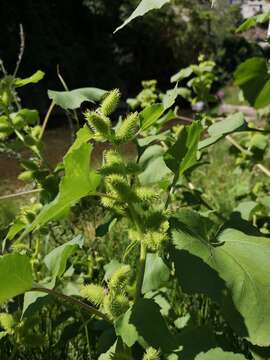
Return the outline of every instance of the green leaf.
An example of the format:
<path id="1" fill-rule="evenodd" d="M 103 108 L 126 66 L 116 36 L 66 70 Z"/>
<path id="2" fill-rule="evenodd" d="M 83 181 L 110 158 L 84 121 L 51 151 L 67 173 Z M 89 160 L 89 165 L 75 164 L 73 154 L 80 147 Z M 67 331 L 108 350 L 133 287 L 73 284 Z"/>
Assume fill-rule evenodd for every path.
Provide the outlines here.
<path id="1" fill-rule="evenodd" d="M 267 61 L 263 58 L 255 57 L 250 59 L 239 65 L 237 69 L 234 74 L 235 79 L 235 83 L 242 89 L 245 99 L 253 106 L 258 109 L 266 106 L 270 104 L 270 77 L 268 71 Z"/>
<path id="2" fill-rule="evenodd" d="M 182 285 L 184 291 L 191 292 L 204 292 L 221 305 L 221 310 L 236 332 L 241 336 L 245 337 L 254 344 L 267 347 L 270 343 L 269 329 L 270 325 L 270 304 L 268 300 L 270 295 L 270 267 L 269 263 L 270 249 L 270 240 L 261 236 L 252 236 L 232 228 L 224 228 L 217 236 L 210 221 L 206 224 L 205 219 L 198 215 L 194 216 L 194 211 L 187 215 L 188 222 L 185 218 L 180 218 L 172 233 L 173 242 L 176 250 L 173 254 L 178 278 Z"/>
<path id="3" fill-rule="evenodd" d="M 115 326 L 116 335 L 121 337 L 123 341 L 128 347 L 132 347 L 138 339 L 139 338 L 138 334 L 134 325 L 130 323 L 130 319 L 132 312 L 130 308 L 129 310 L 116 321 Z"/>
<path id="4" fill-rule="evenodd" d="M 245 31 L 259 24 L 269 21 L 270 15 L 270 11 L 269 11 L 262 14 L 254 16 L 249 18 L 245 21 L 238 27 L 236 31 L 237 33 Z"/>
<path id="5" fill-rule="evenodd" d="M 81 145 L 82 138 L 77 139 L 64 158 L 64 164 L 65 174 L 60 183 L 58 196 L 50 203 L 45 205 L 34 221 L 31 225 L 28 231 L 35 229 L 42 226 L 49 221 L 61 218 L 69 212 L 70 208 L 78 202 L 82 198 L 95 191 L 100 181 L 100 176 L 93 170 L 89 166 L 89 161 L 92 149 L 92 145 L 83 143 Z"/>
<path id="6" fill-rule="evenodd" d="M 171 81 L 172 83 L 174 82 L 178 82 L 184 79 L 189 77 L 193 72 L 193 68 L 192 67 L 189 67 L 185 68 L 181 70 L 177 73 L 171 77 Z"/>
<path id="7" fill-rule="evenodd" d="M 90 88 L 81 88 L 69 91 L 58 91 L 48 90 L 48 97 L 56 103 L 56 104 L 64 109 L 71 109 L 71 110 L 79 108 L 83 102 L 87 101 L 90 102 L 99 102 L 106 93 L 106 91 L 98 88 L 88 87 Z"/>
<path id="8" fill-rule="evenodd" d="M 162 101 L 165 110 L 171 107 L 175 102 L 178 96 L 188 97 L 190 94 L 190 90 L 185 88 L 178 88 L 176 83 L 176 85 L 174 89 L 172 89 L 168 90 L 163 97 Z"/>
<path id="9" fill-rule="evenodd" d="M 162 348 L 160 349 L 165 352 L 175 349 L 175 344 L 174 339 L 167 326 L 164 319 L 161 315 L 159 306 L 151 299 L 141 299 L 134 304 L 130 318 L 130 323 L 134 325 L 138 334 L 151 346 L 155 348 Z"/>
<path id="10" fill-rule="evenodd" d="M 148 12 L 154 9 L 159 9 L 164 5 L 170 1 L 171 0 L 142 0 L 139 4 L 138 6 L 132 14 L 126 19 L 124 23 L 115 30 L 114 33 L 118 31 L 124 27 L 133 20 L 138 17 L 142 16 Z"/>
<path id="11" fill-rule="evenodd" d="M 169 280 L 170 272 L 168 268 L 160 257 L 156 253 L 154 254 L 149 253 L 147 256 L 146 261 L 145 273 L 143 282 L 142 291 L 143 294 L 153 290 L 156 290 L 160 288 Z"/>
<path id="12" fill-rule="evenodd" d="M 247 220 L 247 221 L 251 220 L 254 213 L 255 212 L 260 208 L 260 204 L 254 201 L 242 201 L 234 210 L 234 212 L 240 213 L 242 219 Z"/>
<path id="13" fill-rule="evenodd" d="M 164 161 L 168 168 L 175 174 L 177 178 L 183 174 L 197 163 L 197 156 L 198 144 L 203 128 L 199 123 L 193 121 L 192 125 L 184 127 L 181 131 L 177 140 L 173 146 L 164 154 Z"/>
<path id="14" fill-rule="evenodd" d="M 39 118 L 39 115 L 37 110 L 27 109 L 26 108 L 19 110 L 16 114 L 16 118 L 21 117 L 26 124 L 30 125 L 34 125 L 38 122 Z"/>
<path id="15" fill-rule="evenodd" d="M 226 119 L 217 122 L 212 125 L 208 128 L 209 137 L 199 142 L 198 149 L 201 150 L 215 143 L 226 136 L 227 135 L 237 131 L 238 132 L 248 130 L 247 122 L 245 120 L 244 114 L 240 112 L 228 116 Z"/>
<path id="16" fill-rule="evenodd" d="M 168 177 L 168 175 L 171 175 L 171 171 L 169 169 L 166 165 L 163 159 L 164 149 L 159 145 L 152 145 L 147 148 L 144 152 L 140 159 L 140 163 L 144 170 L 139 176 L 140 183 L 143 185 L 148 185 L 157 183 L 162 181 Z"/>
<path id="17" fill-rule="evenodd" d="M 32 272 L 29 258 L 27 256 L 14 253 L 2 256 L 0 256 L 0 304 L 10 299 L 31 289 L 33 281 Z"/>
<path id="18" fill-rule="evenodd" d="M 186 360 L 194 360 L 196 355 L 203 351 L 207 351 L 212 348 L 216 346 L 216 342 L 213 333 L 212 329 L 206 326 L 194 326 L 190 325 L 192 326 L 188 326 L 181 330 L 181 332 L 175 335 L 175 341 L 177 342 L 178 346 L 181 350 L 179 353 L 179 358 Z M 219 360 L 219 358 L 215 359 Z"/>
<path id="19" fill-rule="evenodd" d="M 200 353 L 200 354 L 196 356 L 195 360 L 244 360 L 246 359 L 244 355 L 230 352 L 226 352 L 219 348 L 214 348 L 216 349 L 212 349 L 205 353 Z"/>
<path id="20" fill-rule="evenodd" d="M 23 79 L 17 78 L 15 84 L 17 87 L 21 87 L 31 83 L 36 83 L 40 81 L 44 77 L 45 73 L 42 71 L 38 70 L 31 76 L 27 78 Z"/>
<path id="21" fill-rule="evenodd" d="M 163 105 L 161 104 L 154 104 L 150 106 L 149 106 L 139 113 L 140 123 L 140 130 L 143 131 L 147 130 L 149 128 L 160 118 L 164 111 L 165 110 Z"/>
<path id="22" fill-rule="evenodd" d="M 65 271 L 68 258 L 77 251 L 77 250 L 82 248 L 84 241 L 83 235 L 79 235 L 72 240 L 60 246 L 59 246 L 53 250 L 47 255 L 45 256 L 44 261 L 44 262 L 51 273 L 53 277 L 61 277 Z"/>
<path id="23" fill-rule="evenodd" d="M 22 318 L 26 318 L 32 316 L 50 301 L 50 296 L 46 293 L 38 291 L 29 291 L 24 294 L 24 298 L 22 314 Z M 56 280 L 55 278 L 50 281 L 51 282 L 45 281 L 44 282 L 37 284 L 48 289 L 53 289 L 55 285 Z"/>

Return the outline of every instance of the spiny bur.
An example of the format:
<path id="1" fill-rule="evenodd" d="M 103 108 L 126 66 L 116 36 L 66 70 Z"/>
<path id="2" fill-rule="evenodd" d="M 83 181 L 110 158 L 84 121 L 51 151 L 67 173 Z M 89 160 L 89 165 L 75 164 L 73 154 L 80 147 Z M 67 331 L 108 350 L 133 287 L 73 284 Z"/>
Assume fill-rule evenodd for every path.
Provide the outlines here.
<path id="1" fill-rule="evenodd" d="M 99 112 L 106 116 L 108 116 L 115 111 L 119 103 L 121 95 L 119 89 L 114 89 L 108 93 L 102 102 L 100 108 L 99 107 Z"/>
<path id="2" fill-rule="evenodd" d="M 136 202 L 139 200 L 136 194 L 132 189 L 128 183 L 124 176 L 117 174 L 112 174 L 108 176 L 107 176 L 105 180 L 105 182 L 108 188 L 115 192 L 119 198 L 119 200 L 126 202 Z"/>
<path id="3" fill-rule="evenodd" d="M 160 358 L 160 351 L 157 350 L 151 347 L 149 347 L 146 351 L 146 352 L 143 357 L 143 360 L 159 360 Z"/>
<path id="4" fill-rule="evenodd" d="M 128 310 L 129 306 L 129 301 L 127 297 L 123 294 L 116 294 L 118 295 L 114 295 L 107 304 L 106 309 L 111 318 L 116 319 L 126 312 Z"/>
<path id="5" fill-rule="evenodd" d="M 138 121 L 138 113 L 132 113 L 127 116 L 127 117 L 116 131 L 115 138 L 115 142 L 118 144 L 123 144 L 129 142 L 134 136 L 136 132 L 136 128 Z"/>
<path id="6" fill-rule="evenodd" d="M 86 285 L 81 288 L 80 293 L 83 298 L 85 298 L 95 305 L 98 306 L 99 306 L 102 304 L 105 297 L 105 292 L 103 288 L 101 286 L 93 284 L 88 284 L 90 285 Z"/>
<path id="7" fill-rule="evenodd" d="M 109 287 L 111 291 L 120 291 L 124 289 L 127 283 L 128 279 L 130 275 L 131 269 L 129 265 L 123 265 L 113 273 L 109 282 Z"/>
<path id="8" fill-rule="evenodd" d="M 111 125 L 110 120 L 107 118 L 95 112 L 88 111 L 86 112 L 85 113 L 85 117 L 91 130 L 92 130 L 96 138 L 96 140 L 108 140 L 110 135 Z"/>
<path id="9" fill-rule="evenodd" d="M 151 202 L 158 199 L 159 193 L 158 191 L 152 188 L 148 187 L 140 187 L 136 188 L 136 193 L 140 200 L 141 200 L 145 202 Z"/>

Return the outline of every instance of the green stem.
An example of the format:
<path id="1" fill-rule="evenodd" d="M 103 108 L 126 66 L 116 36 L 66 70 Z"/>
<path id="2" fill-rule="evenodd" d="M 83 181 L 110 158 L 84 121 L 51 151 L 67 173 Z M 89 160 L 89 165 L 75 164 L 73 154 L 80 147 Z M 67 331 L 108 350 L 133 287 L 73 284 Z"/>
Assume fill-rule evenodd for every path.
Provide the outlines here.
<path id="1" fill-rule="evenodd" d="M 91 360 L 91 349 L 89 337 L 89 333 L 88 328 L 86 323 L 84 326 L 85 333 L 87 344 L 88 352 L 89 356 L 89 360 Z"/>
<path id="2" fill-rule="evenodd" d="M 4 200 L 17 197 L 28 195 L 35 193 L 38 193 L 42 191 L 42 189 L 32 189 L 34 190 L 30 190 L 17 193 L 5 195 L 4 196 L 0 196 L 0 200 Z"/>
<path id="3" fill-rule="evenodd" d="M 173 180 L 168 190 L 167 200 L 166 201 L 165 206 L 165 210 L 167 209 L 170 203 L 172 194 L 173 194 L 175 186 L 178 180 L 178 175 L 175 174 L 173 178 Z"/>
<path id="4" fill-rule="evenodd" d="M 65 295 L 54 290 L 37 286 L 32 288 L 30 291 L 32 291 L 43 292 L 58 298 L 62 300 L 78 306 L 87 312 L 92 315 L 94 315 L 108 322 L 110 322 L 110 321 L 107 316 L 98 310 L 91 306 L 73 297 Z"/>
<path id="5" fill-rule="evenodd" d="M 135 301 L 137 301 L 140 299 L 141 295 L 145 270 L 146 261 L 147 253 L 147 246 L 142 240 L 141 244 L 140 255 L 140 259 L 138 273 L 136 281 L 136 288 Z"/>
<path id="6" fill-rule="evenodd" d="M 55 103 L 52 99 L 52 101 L 45 117 L 42 127 L 40 134 L 39 140 L 41 140 L 44 134 L 48 121 L 53 110 L 55 105 Z"/>

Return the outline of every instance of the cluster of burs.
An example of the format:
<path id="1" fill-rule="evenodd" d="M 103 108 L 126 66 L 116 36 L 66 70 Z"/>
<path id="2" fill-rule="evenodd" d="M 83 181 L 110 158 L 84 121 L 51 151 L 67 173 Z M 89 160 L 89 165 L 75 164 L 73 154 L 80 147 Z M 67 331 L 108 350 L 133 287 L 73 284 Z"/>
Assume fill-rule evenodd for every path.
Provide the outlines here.
<path id="1" fill-rule="evenodd" d="M 129 114 L 114 130 L 109 116 L 116 108 L 119 102 L 120 96 L 119 90 L 113 90 L 107 94 L 100 107 L 95 111 L 86 111 L 85 116 L 93 138 L 97 141 L 108 142 L 112 147 L 105 151 L 103 165 L 99 171 L 103 178 L 103 181 L 105 193 L 101 200 L 103 206 L 124 217 L 128 219 L 130 223 L 129 230 L 129 236 L 131 241 L 144 242 L 148 249 L 156 251 L 160 249 L 167 238 L 168 223 L 166 215 L 163 210 L 157 202 L 160 196 L 160 190 L 154 187 L 141 186 L 138 179 L 138 175 L 143 171 L 141 164 L 126 161 L 120 153 L 121 145 L 125 144 L 135 139 L 140 134 L 139 120 L 139 116 L 137 112 Z"/>

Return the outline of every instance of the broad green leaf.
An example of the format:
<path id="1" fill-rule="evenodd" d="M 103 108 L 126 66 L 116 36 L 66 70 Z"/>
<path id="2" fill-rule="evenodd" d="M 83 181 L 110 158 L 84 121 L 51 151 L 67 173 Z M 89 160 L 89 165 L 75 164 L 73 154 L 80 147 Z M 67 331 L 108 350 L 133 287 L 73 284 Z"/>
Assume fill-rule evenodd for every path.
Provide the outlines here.
<path id="1" fill-rule="evenodd" d="M 227 135 L 237 131 L 238 132 L 248 130 L 247 122 L 245 120 L 244 114 L 239 112 L 229 116 L 223 120 L 217 122 L 212 125 L 208 128 L 209 137 L 199 142 L 198 149 L 201 150 L 215 143 L 226 136 Z"/>
<path id="2" fill-rule="evenodd" d="M 171 107 L 175 102 L 178 96 L 183 96 L 181 97 L 188 98 L 190 95 L 190 90 L 186 88 L 180 87 L 182 88 L 178 88 L 176 84 L 175 89 L 171 89 L 166 92 L 162 99 L 163 105 L 165 110 Z"/>
<path id="3" fill-rule="evenodd" d="M 215 123 L 208 128 L 208 132 L 210 136 L 223 136 L 227 134 L 231 133 L 237 130 L 246 130 L 247 128 L 247 124 L 243 113 L 239 112 L 229 116 L 225 119 L 221 121 L 219 121 Z"/>
<path id="4" fill-rule="evenodd" d="M 130 323 L 130 319 L 132 312 L 130 308 L 129 310 L 116 321 L 115 326 L 116 335 L 121 337 L 123 341 L 128 347 L 132 347 L 138 339 L 139 338 L 138 334 L 134 325 Z"/>
<path id="5" fill-rule="evenodd" d="M 171 82 L 178 82 L 184 79 L 189 77 L 193 72 L 193 68 L 192 67 L 189 67 L 185 68 L 181 70 L 177 73 L 171 77 Z"/>
<path id="6" fill-rule="evenodd" d="M 50 252 L 49 254 L 45 256 L 44 261 L 44 262 L 51 273 L 52 277 L 61 277 L 65 271 L 68 258 L 77 251 L 77 250 L 82 248 L 84 241 L 83 235 L 79 235 L 72 240 L 60 246 L 59 246 Z"/>
<path id="7" fill-rule="evenodd" d="M 139 4 L 138 6 L 132 14 L 126 19 L 124 23 L 115 30 L 114 33 L 118 31 L 124 27 L 133 20 L 138 17 L 142 16 L 148 12 L 154 9 L 159 9 L 164 5 L 170 1 L 171 0 L 142 0 Z"/>
<path id="8" fill-rule="evenodd" d="M 237 28 L 236 32 L 242 32 L 247 30 L 259 24 L 269 21 L 270 15 L 270 11 L 269 11 L 262 14 L 254 16 L 249 18 L 245 21 Z"/>
<path id="9" fill-rule="evenodd" d="M 91 88 L 81 88 L 69 91 L 58 91 L 48 90 L 48 97 L 56 103 L 56 104 L 64 109 L 76 109 L 80 107 L 82 103 L 86 101 L 91 102 L 99 102 L 106 93 L 106 91 L 98 88 L 89 87 Z"/>
<path id="10" fill-rule="evenodd" d="M 22 120 L 24 124 L 33 125 L 37 124 L 37 123 L 39 119 L 39 115 L 37 111 L 38 110 L 26 109 L 26 108 L 18 111 L 15 116 L 15 121 L 21 119 L 23 119 Z"/>
<path id="11" fill-rule="evenodd" d="M 34 221 L 31 225 L 28 231 L 35 229 L 42 226 L 49 221 L 58 219 L 69 212 L 70 208 L 78 202 L 82 198 L 95 191 L 100 181 L 100 176 L 93 170 L 89 166 L 90 157 L 92 149 L 92 145 L 83 143 L 81 144 L 79 140 L 76 140 L 71 150 L 70 149 L 64 158 L 64 164 L 65 174 L 60 183 L 58 196 L 50 203 L 45 205 Z"/>
<path id="12" fill-rule="evenodd" d="M 140 159 L 140 163 L 144 170 L 139 176 L 140 183 L 143 185 L 148 185 L 163 181 L 171 175 L 171 171 L 166 165 L 163 159 L 164 149 L 159 145 L 152 145 L 147 148 L 144 152 Z"/>
<path id="13" fill-rule="evenodd" d="M 151 299 L 143 299 L 143 298 L 135 303 L 131 311 L 129 322 L 134 325 L 139 336 L 143 337 L 144 340 L 151 346 L 155 348 L 161 348 L 162 351 L 166 352 L 174 349 L 176 345 L 174 339 L 167 326 L 164 319 L 161 315 L 159 306 Z"/>
<path id="14" fill-rule="evenodd" d="M 87 143 L 92 137 L 92 133 L 91 133 L 87 124 L 86 123 L 83 127 L 78 130 L 76 134 L 76 138 L 74 142 L 70 148 L 65 156 L 66 157 L 74 151 L 81 147 L 81 145 Z"/>
<path id="15" fill-rule="evenodd" d="M 257 97 L 254 105 L 256 109 L 262 108 L 268 106 L 270 103 L 270 80 L 268 80 Z"/>
<path id="16" fill-rule="evenodd" d="M 216 349 L 212 349 L 205 353 L 200 353 L 200 354 L 196 356 L 195 360 L 244 360 L 246 359 L 244 355 L 230 352 L 226 352 L 219 348 L 214 348 Z"/>
<path id="17" fill-rule="evenodd" d="M 253 201 L 242 201 L 234 210 L 234 212 L 236 212 L 240 213 L 242 219 L 247 220 L 247 221 L 251 220 L 254 213 L 255 212 L 260 208 L 260 206 L 257 202 Z"/>
<path id="18" fill-rule="evenodd" d="M 179 353 L 179 359 L 188 360 L 194 360 L 196 355 L 204 351 L 207 351 L 212 348 L 216 346 L 216 342 L 213 333 L 212 329 L 206 326 L 194 326 L 190 325 L 183 329 L 179 333 L 175 335 L 175 340 L 178 346 L 181 350 Z M 218 358 L 215 360 L 219 360 Z"/>
<path id="19" fill-rule="evenodd" d="M 139 147 L 145 147 L 152 143 L 152 142 L 156 142 L 163 141 L 166 139 L 166 132 L 163 132 L 163 133 L 156 135 L 151 135 L 146 137 L 140 138 L 137 139 Z"/>
<path id="20" fill-rule="evenodd" d="M 150 106 L 149 106 L 139 113 L 140 123 L 140 130 L 143 131 L 144 131 L 151 127 L 161 116 L 164 112 L 164 106 L 161 104 L 154 104 Z"/>
<path id="21" fill-rule="evenodd" d="M 32 272 L 29 258 L 27 256 L 14 253 L 2 256 L 0 256 L 0 304 L 10 299 L 31 289 L 33 281 Z"/>
<path id="22" fill-rule="evenodd" d="M 32 316 L 50 301 L 50 296 L 46 293 L 38 291 L 29 291 L 24 294 L 24 297 L 23 308 L 21 317 L 24 318 L 30 317 Z M 49 289 L 53 289 L 55 285 L 56 279 L 56 277 L 49 282 L 48 281 L 44 281 L 38 284 L 40 286 Z"/>
<path id="23" fill-rule="evenodd" d="M 146 263 L 145 273 L 143 283 L 142 289 L 142 293 L 146 293 L 160 288 L 161 287 L 169 280 L 170 272 L 168 268 L 160 257 L 156 253 L 154 254 L 149 253 L 147 256 Z"/>
<path id="24" fill-rule="evenodd" d="M 197 153 L 199 140 L 203 130 L 202 126 L 198 122 L 193 122 L 192 125 L 184 127 L 181 131 L 177 140 L 173 146 L 164 154 L 164 159 L 165 163 L 170 170 L 175 174 L 177 178 L 183 174 L 197 163 Z"/>
<path id="25" fill-rule="evenodd" d="M 26 223 L 19 218 L 16 218 L 14 222 L 11 227 L 10 227 L 8 232 L 6 236 L 6 240 L 11 240 L 22 230 L 26 227 Z"/>
<path id="26" fill-rule="evenodd" d="M 233 228 L 225 228 L 216 236 L 210 223 L 205 227 L 205 220 L 201 216 L 201 230 L 200 226 L 200 217 L 191 212 L 188 221 L 181 217 L 172 233 L 173 242 L 176 249 L 174 257 L 176 272 L 184 291 L 191 292 L 204 292 L 221 305 L 221 310 L 236 332 L 241 336 L 245 337 L 254 344 L 261 346 L 270 346 L 270 304 L 268 300 L 270 295 L 270 267 L 269 263 L 270 249 L 270 239 L 260 236 L 249 235 Z"/>
<path id="27" fill-rule="evenodd" d="M 253 106 L 258 109 L 259 108 L 264 107 L 270 104 L 270 77 L 268 71 L 267 61 L 263 58 L 258 57 L 254 57 L 245 61 L 244 63 L 240 64 L 234 74 L 235 79 L 235 83 L 242 89 L 245 99 Z"/>
<path id="28" fill-rule="evenodd" d="M 23 79 L 17 78 L 15 83 L 17 87 L 25 86 L 26 85 L 32 83 L 36 83 L 40 81 L 44 77 L 45 73 L 42 71 L 39 70 L 31 76 L 27 78 Z"/>
<path id="29" fill-rule="evenodd" d="M 106 353 L 100 355 L 98 359 L 99 360 L 106 360 L 119 359 L 123 358 L 126 360 L 133 360 L 133 358 L 130 351 L 131 350 L 126 347 L 124 347 L 124 345 L 121 339 L 122 338 L 118 338 L 114 344 L 110 347 Z"/>

